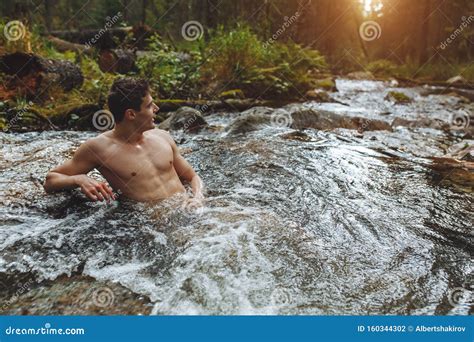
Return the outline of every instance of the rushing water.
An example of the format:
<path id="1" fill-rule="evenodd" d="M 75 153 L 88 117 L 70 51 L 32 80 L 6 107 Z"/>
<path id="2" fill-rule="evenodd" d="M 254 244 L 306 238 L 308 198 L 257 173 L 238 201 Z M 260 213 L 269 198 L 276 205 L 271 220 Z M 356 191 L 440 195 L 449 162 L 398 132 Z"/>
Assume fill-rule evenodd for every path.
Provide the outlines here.
<path id="1" fill-rule="evenodd" d="M 397 128 L 394 132 L 368 132 L 361 138 L 344 129 L 331 132 L 307 130 L 303 140 L 287 139 L 290 128 L 269 127 L 241 136 L 229 136 L 224 131 L 194 135 L 175 132 L 175 137 L 187 158 L 206 184 L 207 200 L 203 208 L 186 208 L 178 196 L 154 205 L 119 200 L 110 205 L 89 202 L 77 191 L 45 195 L 40 185 L 48 169 L 68 158 L 81 142 L 97 134 L 88 132 L 52 132 L 0 135 L 2 141 L 0 244 L 0 271 L 3 276 L 17 272 L 33 274 L 38 282 L 79 271 L 96 279 L 118 282 L 132 291 L 149 297 L 154 304 L 153 314 L 468 314 L 472 302 L 473 270 L 472 191 L 446 182 L 427 166 L 430 162 L 425 157 L 442 155 L 453 138 L 438 130 Z M 307 106 L 390 121 L 396 116 L 415 119 L 422 115 L 447 119 L 457 100 L 447 96 L 420 96 L 420 89 L 404 89 L 417 100 L 409 106 L 392 105 L 383 100 L 388 88 L 380 82 L 339 81 L 337 98 L 352 106 L 306 103 Z M 220 113 L 205 117 L 211 124 L 226 126 L 238 113 Z M 379 115 L 387 110 L 391 111 L 390 117 Z M 286 107 L 290 111 L 300 104 Z"/>

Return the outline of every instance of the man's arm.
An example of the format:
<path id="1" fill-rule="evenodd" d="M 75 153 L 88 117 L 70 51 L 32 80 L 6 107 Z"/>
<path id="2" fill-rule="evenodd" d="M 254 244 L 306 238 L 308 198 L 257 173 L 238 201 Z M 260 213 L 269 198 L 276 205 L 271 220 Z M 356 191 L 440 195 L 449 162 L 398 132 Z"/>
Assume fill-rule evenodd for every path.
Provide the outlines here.
<path id="1" fill-rule="evenodd" d="M 87 141 L 78 148 L 72 159 L 67 161 L 63 164 L 51 170 L 47 175 L 44 184 L 44 188 L 47 193 L 51 192 L 79 187 L 86 196 L 93 201 L 102 200 L 106 199 L 108 201 L 115 198 L 111 188 L 105 183 L 97 181 L 87 176 L 87 173 L 97 166 L 95 155 L 92 148 L 92 142 Z"/>
<path id="2" fill-rule="evenodd" d="M 190 182 L 195 199 L 203 199 L 204 197 L 202 192 L 203 190 L 203 184 L 201 178 L 197 174 L 189 163 L 182 157 L 176 144 L 173 139 L 167 131 L 163 131 L 173 150 L 173 164 L 176 171 L 180 179 L 183 179 Z"/>

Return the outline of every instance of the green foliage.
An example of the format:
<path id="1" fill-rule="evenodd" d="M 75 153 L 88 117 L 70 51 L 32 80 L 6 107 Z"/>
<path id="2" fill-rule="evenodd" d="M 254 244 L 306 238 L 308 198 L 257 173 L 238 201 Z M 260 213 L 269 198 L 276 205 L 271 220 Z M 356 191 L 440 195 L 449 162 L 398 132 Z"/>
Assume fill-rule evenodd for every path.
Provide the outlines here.
<path id="1" fill-rule="evenodd" d="M 174 51 L 167 45 L 161 41 L 159 36 L 155 35 L 150 40 L 149 51 L 138 58 L 137 63 L 140 76 L 149 79 L 154 90 L 159 92 L 160 97 L 168 98 L 175 95 L 184 96 L 190 95 L 195 88 L 200 77 L 199 72 L 199 63 L 201 59 L 200 54 L 196 52 L 185 53 L 181 53 Z"/>
<path id="2" fill-rule="evenodd" d="M 235 88 L 241 88 L 250 97 L 272 97 L 280 95 L 295 96 L 301 95 L 313 86 L 315 77 L 321 72 L 327 71 L 327 66 L 324 58 L 318 51 L 305 48 L 297 44 L 291 43 L 276 43 L 270 44 L 262 42 L 248 26 L 240 24 L 227 32 L 223 27 L 219 27 L 212 36 L 207 53 L 212 56 L 202 67 L 203 82 L 212 85 L 220 91 Z"/>
<path id="3" fill-rule="evenodd" d="M 101 71 L 96 61 L 88 57 L 84 57 L 81 61 L 80 65 L 84 78 L 84 82 L 81 89 L 76 89 L 72 91 L 73 97 L 80 98 L 86 103 L 96 103 L 102 106 L 105 104 L 108 92 L 113 82 L 120 75 L 109 73 L 105 73 Z"/>
<path id="4" fill-rule="evenodd" d="M 383 77 L 387 77 L 394 76 L 396 75 L 397 65 L 391 61 L 384 59 L 380 59 L 382 60 L 377 60 L 369 63 L 366 67 L 367 70 L 371 72 L 376 76 Z"/>
<path id="5" fill-rule="evenodd" d="M 210 34 L 212 37 L 209 43 L 206 51 L 208 56 L 211 56 L 202 67 L 203 80 L 208 83 L 216 81 L 224 81 L 234 85 L 229 87 L 234 88 L 249 78 L 252 73 L 254 67 L 260 65 L 266 52 L 262 43 L 249 27 L 244 25 L 238 25 L 234 30 L 226 31 L 223 26 L 219 26 L 217 30 Z"/>

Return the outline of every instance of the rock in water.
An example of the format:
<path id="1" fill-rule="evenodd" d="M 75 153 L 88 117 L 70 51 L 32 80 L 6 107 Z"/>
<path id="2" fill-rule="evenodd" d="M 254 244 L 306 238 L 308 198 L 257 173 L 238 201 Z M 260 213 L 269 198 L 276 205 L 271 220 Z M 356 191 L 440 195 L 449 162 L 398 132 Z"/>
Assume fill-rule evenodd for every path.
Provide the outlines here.
<path id="1" fill-rule="evenodd" d="M 183 130 L 189 132 L 196 132 L 208 125 L 201 113 L 201 112 L 193 108 L 184 106 L 180 108 L 167 119 L 158 125 L 158 128 L 166 130 Z"/>
<path id="2" fill-rule="evenodd" d="M 262 126 L 271 123 L 271 115 L 274 111 L 274 109 L 269 107 L 264 107 L 258 106 L 245 111 L 227 127 L 226 131 L 227 131 L 229 135 L 234 135 L 246 133 L 253 131 L 259 130 Z"/>
<path id="3" fill-rule="evenodd" d="M 257 130 L 266 125 L 280 126 L 281 127 L 287 126 L 296 129 L 312 128 L 320 130 L 330 130 L 338 128 L 354 129 L 361 132 L 375 130 L 385 130 L 392 131 L 390 124 L 384 121 L 378 120 L 370 120 L 365 118 L 345 116 L 322 110 L 315 111 L 310 109 L 297 111 L 290 113 L 283 109 L 275 109 L 264 107 L 256 107 L 245 112 L 230 124 L 227 130 L 231 135 L 246 133 Z"/>
<path id="4" fill-rule="evenodd" d="M 311 128 L 322 130 L 329 130 L 337 128 L 355 129 L 361 132 L 365 131 L 380 130 L 385 130 L 392 131 L 391 127 L 387 122 L 379 120 L 370 120 L 365 118 L 345 116 L 326 111 L 304 110 L 292 113 L 292 123 L 291 127 L 296 129 Z"/>

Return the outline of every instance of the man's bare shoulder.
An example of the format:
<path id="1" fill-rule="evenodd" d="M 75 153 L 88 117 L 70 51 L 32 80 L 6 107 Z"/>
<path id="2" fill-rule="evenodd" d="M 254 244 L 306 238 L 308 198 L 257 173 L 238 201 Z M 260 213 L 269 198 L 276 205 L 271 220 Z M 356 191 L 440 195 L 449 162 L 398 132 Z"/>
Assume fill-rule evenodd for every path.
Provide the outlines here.
<path id="1" fill-rule="evenodd" d="M 165 139 L 170 145 L 174 145 L 174 141 L 169 132 L 166 131 L 161 129 L 156 128 L 154 129 L 149 131 L 151 135 Z"/>
<path id="2" fill-rule="evenodd" d="M 80 147 L 82 149 L 96 154 L 101 152 L 104 151 L 107 147 L 111 145 L 112 140 L 113 140 L 110 135 L 110 132 L 106 132 L 94 137 L 89 139 L 82 143 Z"/>

